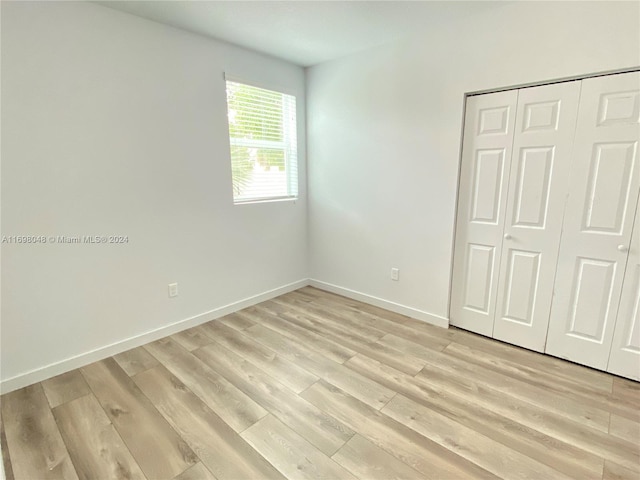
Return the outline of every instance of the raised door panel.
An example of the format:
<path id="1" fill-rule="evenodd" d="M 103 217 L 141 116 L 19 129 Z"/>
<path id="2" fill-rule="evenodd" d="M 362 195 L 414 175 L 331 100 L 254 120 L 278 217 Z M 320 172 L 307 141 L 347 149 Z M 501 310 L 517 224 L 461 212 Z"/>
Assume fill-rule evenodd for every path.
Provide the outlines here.
<path id="1" fill-rule="evenodd" d="M 474 172 L 473 176 L 471 206 L 471 213 L 469 221 L 475 223 L 486 223 L 494 225 L 498 224 L 500 205 L 501 205 L 502 183 L 504 171 L 504 162 L 505 148 L 500 149 L 486 149 L 477 151 L 475 157 L 473 167 Z"/>
<path id="2" fill-rule="evenodd" d="M 542 147 L 530 147 L 522 148 L 520 152 L 521 156 L 518 160 L 517 171 L 518 171 L 515 183 L 515 204 L 512 210 L 512 217 L 511 221 L 513 226 L 542 229 L 546 228 L 546 223 L 549 207 L 552 174 L 554 174 L 555 146 L 544 146 Z"/>
<path id="3" fill-rule="evenodd" d="M 535 299 L 537 295 L 536 291 L 539 285 L 540 263 L 541 256 L 539 253 L 510 249 L 508 252 L 506 271 L 504 302 L 502 309 L 502 315 L 504 319 L 527 326 L 531 326 L 533 319 L 533 314 Z"/>
<path id="4" fill-rule="evenodd" d="M 638 143 L 640 139 L 640 122 L 638 104 L 640 89 L 640 73 L 636 72 L 588 79 L 583 82 L 570 185 L 555 283 L 555 293 L 550 319 L 546 349 L 547 353 L 603 370 L 607 368 L 616 317 L 619 307 L 640 183 L 638 159 Z"/>
<path id="5" fill-rule="evenodd" d="M 633 182 L 632 173 L 635 169 L 637 142 L 596 143 L 593 148 L 591 162 L 587 179 L 587 191 L 582 214 L 582 231 L 592 233 L 620 235 L 624 225 L 630 199 L 634 193 L 631 188 Z"/>
<path id="6" fill-rule="evenodd" d="M 607 370 L 612 373 L 640 381 L 640 219 L 636 213 L 634 230 L 625 272 L 619 309 L 618 310 L 612 345 Z"/>
<path id="7" fill-rule="evenodd" d="M 493 337 L 537 351 L 543 351 L 546 337 L 565 200 L 567 190 L 581 84 L 577 81 L 524 89 L 519 92 L 510 179 L 506 205 L 506 217 L 498 281 L 496 310 Z"/>
<path id="8" fill-rule="evenodd" d="M 506 185 L 510 172 L 510 162 L 518 91 L 511 91 L 471 97 L 467 99 L 459 190 L 453 277 L 450 315 L 452 324 L 485 335 L 491 335 L 493 327 L 498 265 L 501 253 L 500 248 L 505 211 Z"/>
<path id="9" fill-rule="evenodd" d="M 483 314 L 487 314 L 489 309 L 493 267 L 495 258 L 494 257 L 495 247 L 486 245 L 469 244 L 467 253 L 466 280 L 464 287 L 463 302 L 463 308 Z"/>
<path id="10" fill-rule="evenodd" d="M 567 334 L 574 337 L 601 343 L 603 339 L 605 326 L 604 322 L 612 308 L 612 296 L 617 263 L 598 259 L 577 257 L 570 287 L 570 305 Z"/>

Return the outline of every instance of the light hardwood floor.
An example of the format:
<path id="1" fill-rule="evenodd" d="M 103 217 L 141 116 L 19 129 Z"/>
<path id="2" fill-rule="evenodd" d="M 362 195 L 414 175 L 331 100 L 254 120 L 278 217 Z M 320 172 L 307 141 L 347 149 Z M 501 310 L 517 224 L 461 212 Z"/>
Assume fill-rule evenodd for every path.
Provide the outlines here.
<path id="1" fill-rule="evenodd" d="M 426 479 L 497 478 L 511 479 L 640 479 L 640 384 L 455 329 L 444 330 L 372 306 L 308 287 L 1 397 L 3 455 L 8 479 L 231 479 Z"/>

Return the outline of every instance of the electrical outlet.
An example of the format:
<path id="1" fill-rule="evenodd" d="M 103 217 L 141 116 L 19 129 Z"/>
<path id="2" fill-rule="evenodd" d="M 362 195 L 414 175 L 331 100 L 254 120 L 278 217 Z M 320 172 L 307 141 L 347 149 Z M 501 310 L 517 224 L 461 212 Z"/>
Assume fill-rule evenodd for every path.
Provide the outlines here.
<path id="1" fill-rule="evenodd" d="M 169 297 L 174 297 L 178 296 L 178 283 L 172 283 L 168 285 L 168 289 Z"/>
<path id="2" fill-rule="evenodd" d="M 391 279 L 394 281 L 398 281 L 399 279 L 399 269 L 397 268 L 392 268 L 391 271 Z"/>

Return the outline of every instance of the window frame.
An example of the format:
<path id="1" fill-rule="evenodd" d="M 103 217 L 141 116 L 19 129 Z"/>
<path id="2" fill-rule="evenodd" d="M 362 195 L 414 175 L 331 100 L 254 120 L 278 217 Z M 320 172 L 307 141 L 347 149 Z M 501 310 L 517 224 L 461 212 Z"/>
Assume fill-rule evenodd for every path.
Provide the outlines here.
<path id="1" fill-rule="evenodd" d="M 289 89 L 265 84 L 229 74 L 225 72 L 224 76 L 227 135 L 229 142 L 229 159 L 232 169 L 231 173 L 232 187 L 232 201 L 234 205 L 242 205 L 246 204 L 297 201 L 299 197 L 299 183 L 298 140 L 297 136 L 298 124 L 298 95 Z M 227 90 L 229 82 L 253 87 L 293 98 L 293 102 L 283 102 L 282 124 L 283 136 L 282 141 L 268 140 L 257 140 L 231 137 L 231 126 L 229 116 L 229 104 Z M 284 153 L 284 168 L 287 194 L 258 197 L 251 197 L 243 199 L 237 199 L 233 184 L 233 159 L 231 153 L 233 147 L 260 148 L 280 150 Z M 293 112 L 287 112 L 287 109 L 293 109 Z"/>

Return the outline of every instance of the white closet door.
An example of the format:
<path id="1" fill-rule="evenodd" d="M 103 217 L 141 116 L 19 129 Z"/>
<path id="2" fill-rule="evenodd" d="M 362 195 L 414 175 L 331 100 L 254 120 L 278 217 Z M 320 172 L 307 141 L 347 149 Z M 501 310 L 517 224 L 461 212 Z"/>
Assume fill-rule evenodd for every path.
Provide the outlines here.
<path id="1" fill-rule="evenodd" d="M 492 335 L 497 282 L 504 218 L 518 91 L 508 91 L 471 97 L 467 100 L 460 179 L 451 306 L 451 324 L 485 335 Z"/>
<path id="2" fill-rule="evenodd" d="M 614 333 L 613 341 L 607 371 L 640 381 L 640 219 L 637 212 L 623 284 L 621 298 Z"/>
<path id="3" fill-rule="evenodd" d="M 546 350 L 550 354 L 604 370 L 607 365 L 619 301 L 639 189 L 638 154 L 640 102 L 640 73 L 629 73 L 588 79 L 583 81 L 568 200 L 565 215 Z"/>
<path id="4" fill-rule="evenodd" d="M 523 347 L 542 352 L 545 346 L 562 225 L 575 131 L 581 82 L 575 81 L 565 83 L 522 89 L 519 93 L 505 220 L 493 337 Z"/>

